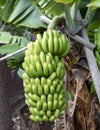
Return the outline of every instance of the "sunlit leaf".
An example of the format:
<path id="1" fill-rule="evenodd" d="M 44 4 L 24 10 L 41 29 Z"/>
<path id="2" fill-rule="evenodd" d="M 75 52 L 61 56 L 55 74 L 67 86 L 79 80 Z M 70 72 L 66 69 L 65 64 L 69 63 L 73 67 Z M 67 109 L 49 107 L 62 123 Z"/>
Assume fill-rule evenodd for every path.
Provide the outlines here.
<path id="1" fill-rule="evenodd" d="M 74 0 L 54 0 L 54 1 L 66 4 L 72 3 Z"/>
<path id="2" fill-rule="evenodd" d="M 81 1 L 82 0 L 80 0 L 54 0 L 54 1 L 65 4 L 77 3 L 78 6 Z"/>
<path id="3" fill-rule="evenodd" d="M 64 5 L 65 4 L 56 2 L 53 0 L 33 0 L 35 6 L 37 6 L 39 10 L 47 15 L 53 15 L 51 16 L 60 15 L 64 12 Z"/>
<path id="4" fill-rule="evenodd" d="M 87 6 L 87 7 L 100 8 L 100 0 L 92 0 Z"/>

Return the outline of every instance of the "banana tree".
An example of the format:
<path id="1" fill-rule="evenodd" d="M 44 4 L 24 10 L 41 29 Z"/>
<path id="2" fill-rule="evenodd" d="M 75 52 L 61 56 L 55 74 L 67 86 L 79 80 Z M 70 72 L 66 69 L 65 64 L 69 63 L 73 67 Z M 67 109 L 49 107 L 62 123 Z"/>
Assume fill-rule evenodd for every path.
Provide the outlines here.
<path id="1" fill-rule="evenodd" d="M 41 76 L 45 76 L 51 78 L 52 82 L 56 78 L 54 71 L 56 71 L 59 79 L 59 73 L 61 74 L 60 79 L 62 77 L 65 70 L 64 66 L 60 68 L 56 65 L 62 66 L 58 60 L 65 56 L 64 62 L 66 66 L 66 61 L 65 59 L 69 59 L 70 64 L 68 65 L 71 67 L 65 66 L 69 69 L 73 71 L 72 72 L 76 81 L 76 86 L 79 84 L 84 84 L 84 79 L 77 77 L 76 68 L 71 68 L 73 64 L 77 63 L 77 58 L 69 57 L 72 56 L 73 51 L 72 50 L 73 46 L 78 46 L 78 48 L 82 47 L 88 62 L 89 68 L 90 73 L 91 71 L 92 80 L 94 83 L 95 89 L 100 102 L 100 90 L 98 86 L 100 86 L 99 79 L 99 75 L 98 73 L 100 65 L 99 62 L 100 53 L 98 47 L 99 49 L 99 33 L 100 29 L 97 28 L 100 26 L 100 18 L 98 15 L 100 4 L 99 0 L 90 0 L 92 1 L 86 0 L 54 0 L 23 0 L 19 1 L 15 0 L 11 1 L 7 0 L 1 3 L 1 17 L 2 25 L 0 37 L 0 42 L 6 44 L 1 46 L 0 47 L 0 53 L 8 55 L 2 59 L 8 58 L 8 65 L 14 69 L 17 66 L 19 77 L 20 75 L 21 79 L 23 74 L 24 87 L 26 100 L 26 104 L 29 106 L 29 110 L 31 114 L 30 119 L 36 121 L 54 121 L 55 117 L 56 119 L 60 113 L 65 107 L 61 107 L 60 112 L 58 109 L 59 104 L 64 100 L 64 98 L 57 104 L 57 102 L 49 102 L 49 107 L 48 107 L 46 97 L 50 91 L 53 95 L 55 91 L 52 84 L 49 91 L 48 86 L 43 83 L 47 81 L 42 82 L 43 86 L 45 86 L 42 91 L 40 82 Z M 74 99 L 73 102 L 74 104 L 71 109 L 72 113 L 70 116 L 73 117 L 75 110 L 77 100 L 79 95 L 78 94 L 83 90 L 89 94 L 87 88 L 83 89 L 82 86 L 78 86 L 79 88 L 76 87 L 76 92 L 73 97 L 73 93 L 67 91 L 67 96 L 70 95 L 70 100 Z M 13 35 L 2 31 L 9 31 L 5 28 L 8 26 L 12 26 L 18 29 L 22 28 L 22 32 L 24 28 L 24 35 L 21 33 L 21 36 L 18 36 L 18 31 L 16 37 L 16 30 Z M 37 82 L 31 81 L 35 84 L 39 84 L 37 89 L 35 85 L 32 90 L 30 83 L 31 82 L 30 77 L 33 78 L 33 77 L 38 79 Z M 33 42 L 29 37 L 33 32 L 40 33 L 36 35 L 37 40 Z M 51 59 L 47 58 L 50 65 L 45 64 L 43 67 L 42 64 L 46 62 L 45 58 L 50 56 Z M 52 112 L 52 104 L 56 104 L 53 108 L 58 110 Z M 59 55 L 60 51 L 61 53 L 60 58 L 55 57 L 54 54 Z M 19 54 L 19 50 L 24 48 L 25 47 L 24 51 Z M 43 105 L 38 101 L 43 99 L 44 101 Z M 39 18 L 43 15 L 46 16 L 42 20 Z M 47 95 L 40 99 L 40 96 L 43 94 Z M 89 103 L 89 98 L 87 103 L 85 102 L 88 107 Z M 52 64 L 56 66 L 52 66 L 51 66 L 50 61 L 52 61 Z M 36 92 L 33 97 L 32 91 Z M 86 121 L 86 125 L 89 125 L 87 119 Z M 66 56 L 67 52 L 69 52 L 69 56 Z M 49 74 L 53 74 L 53 76 L 49 77 Z M 49 22 L 46 22 L 46 19 L 49 19 Z M 93 51 L 95 47 L 95 56 Z M 32 59 L 38 63 L 32 62 Z M 42 111 L 39 116 L 39 110 Z M 4 38 L 4 35 L 6 35 L 7 39 Z M 60 43 L 59 46 L 54 44 Z M 56 41 L 52 44 L 52 40 Z M 66 44 L 70 41 L 70 45 Z M 34 113 L 36 114 L 36 118 L 34 117 Z M 85 126 L 81 128 L 85 130 Z M 25 33 L 28 32 L 28 37 Z M 43 53 L 40 53 L 42 48 Z M 23 66 L 22 68 L 22 63 L 24 60 Z M 47 109 L 50 108 L 49 113 Z M 44 30 L 48 30 L 45 33 Z M 60 42 L 57 42 L 58 38 Z M 95 41 L 95 44 L 91 43 Z M 32 48 L 36 48 L 33 51 Z M 93 64 L 90 64 L 92 60 Z M 59 87 L 56 91 L 58 91 L 60 87 Z M 91 35 L 91 30 L 92 32 L 92 38 Z M 21 64 L 19 65 L 18 60 Z M 63 33 L 65 35 L 60 35 Z M 50 53 L 48 56 L 48 51 Z M 41 59 L 41 63 L 39 65 L 40 61 Z M 93 128 L 94 130 L 94 123 Z M 53 61 L 54 57 L 54 63 Z M 43 106 L 43 112 L 42 110 Z M 42 32 L 41 30 L 42 27 Z M 40 34 L 41 31 L 41 36 Z M 95 38 L 94 36 L 95 33 Z M 63 46 L 64 43 L 64 48 Z M 35 54 L 35 59 L 34 57 Z M 29 59 L 30 56 L 30 61 Z M 84 101 L 84 96 L 83 99 Z M 53 58 L 52 57 L 53 54 Z"/>

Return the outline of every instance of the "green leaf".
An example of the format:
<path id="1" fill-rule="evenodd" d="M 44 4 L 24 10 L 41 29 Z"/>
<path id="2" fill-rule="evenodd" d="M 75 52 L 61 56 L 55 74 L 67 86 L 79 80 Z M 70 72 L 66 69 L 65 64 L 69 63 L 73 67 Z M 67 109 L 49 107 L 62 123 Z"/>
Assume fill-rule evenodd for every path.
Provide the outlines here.
<path id="1" fill-rule="evenodd" d="M 19 26 L 23 26 L 33 28 L 37 28 L 42 27 L 46 28 L 47 27 L 45 23 L 44 25 L 44 23 L 40 21 L 40 17 L 42 14 L 37 10 L 39 9 L 36 9 L 34 10 L 24 19 L 20 22 L 18 24 Z"/>
<path id="2" fill-rule="evenodd" d="M 8 44 L 0 46 L 0 54 L 8 54 L 18 50 L 19 48 L 20 50 L 20 48 L 19 44 Z"/>
<path id="3" fill-rule="evenodd" d="M 47 9 L 45 13 L 47 14 L 51 14 L 52 16 L 52 14 L 55 15 L 61 15 L 64 11 L 64 5 L 61 3 L 57 3 L 53 4 L 49 9 Z"/>
<path id="4" fill-rule="evenodd" d="M 55 0 L 53 1 L 59 2 L 64 4 L 68 4 L 77 3 L 78 6 L 79 4 L 81 1 L 82 0 Z"/>
<path id="5" fill-rule="evenodd" d="M 10 42 L 12 38 L 11 34 L 8 32 L 0 32 L 0 43 L 1 43 L 5 44 L 10 43 Z"/>
<path id="6" fill-rule="evenodd" d="M 35 8 L 33 5 L 31 6 L 22 13 L 18 18 L 14 20 L 14 24 L 16 24 L 22 20 L 26 17 L 28 16 L 26 15 L 29 15 Z"/>
<path id="7" fill-rule="evenodd" d="M 66 98 L 67 100 L 71 100 L 71 95 L 69 91 L 67 89 L 66 94 Z"/>
<path id="8" fill-rule="evenodd" d="M 82 8 L 86 8 L 86 7 L 89 2 L 89 0 L 81 0 L 79 7 L 79 8 L 83 9 Z M 84 11 L 85 10 L 83 10 L 83 11 Z"/>
<path id="9" fill-rule="evenodd" d="M 41 17 L 42 13 L 40 13 L 38 9 L 35 9 L 37 8 L 33 5 L 33 1 L 31 0 L 7 0 L 6 4 L 5 5 L 3 11 L 4 9 L 4 13 L 2 15 L 2 19 L 6 22 L 11 24 L 20 25 L 18 26 L 23 26 L 31 28 L 37 28 L 42 27 L 47 28 L 47 25 L 43 23 L 40 19 L 40 15 Z"/>
<path id="10" fill-rule="evenodd" d="M 26 38 L 22 37 L 20 39 L 20 47 L 22 48 L 26 46 L 30 41 L 29 42 Z"/>
<path id="11" fill-rule="evenodd" d="M 2 11 L 2 16 L 1 14 L 2 20 L 6 22 L 8 19 L 13 10 L 15 2 L 15 0 L 7 0 Z"/>
<path id="12" fill-rule="evenodd" d="M 20 78 L 22 78 L 24 71 L 23 69 L 19 68 L 18 72 L 17 73 Z"/>
<path id="13" fill-rule="evenodd" d="M 88 27 L 88 31 L 90 31 L 94 32 L 95 30 L 96 29 L 100 27 L 100 20 L 96 21 L 95 21 L 91 23 Z"/>
<path id="14" fill-rule="evenodd" d="M 58 3 L 53 0 L 33 0 L 34 4 L 34 5 L 38 7 L 42 13 L 46 13 L 45 14 L 50 16 L 51 14 L 52 16 L 61 15 L 64 11 L 64 4 L 62 3 Z"/>
<path id="15" fill-rule="evenodd" d="M 94 83 L 92 81 L 91 84 L 90 93 L 93 94 L 96 92 L 94 85 Z"/>
<path id="16" fill-rule="evenodd" d="M 12 35 L 8 32 L 0 32 L 0 43 L 2 44 L 3 42 L 3 44 L 16 43 L 20 43 L 20 47 L 24 47 L 30 42 L 24 37 L 18 36 L 14 36 Z"/>
<path id="17" fill-rule="evenodd" d="M 0 6 L 3 6 L 5 4 L 6 0 L 1 0 L 0 2 Z"/>
<path id="18" fill-rule="evenodd" d="M 19 1 L 11 14 L 8 20 L 8 22 L 12 22 L 14 20 L 20 15 L 29 7 L 32 5 L 32 0 L 19 0 Z"/>

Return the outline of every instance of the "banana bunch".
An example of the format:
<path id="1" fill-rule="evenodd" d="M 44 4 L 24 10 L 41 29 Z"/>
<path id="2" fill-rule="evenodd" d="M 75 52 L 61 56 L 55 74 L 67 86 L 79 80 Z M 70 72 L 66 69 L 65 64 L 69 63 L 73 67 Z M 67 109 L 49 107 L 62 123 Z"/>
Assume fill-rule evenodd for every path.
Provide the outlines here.
<path id="1" fill-rule="evenodd" d="M 96 42 L 94 42 L 96 46 L 95 54 L 96 60 L 99 68 L 100 70 L 100 26 L 95 34 L 95 38 L 94 36 L 95 41 Z"/>
<path id="2" fill-rule="evenodd" d="M 14 70 L 20 67 L 21 67 L 21 61 L 16 59 L 7 59 L 7 66 L 10 68 Z"/>
<path id="3" fill-rule="evenodd" d="M 31 120 L 39 122 L 44 121 L 49 121 L 51 122 L 55 120 L 55 117 L 56 119 L 64 108 L 65 110 L 66 105 L 64 95 L 64 85 L 62 80 L 53 75 L 47 78 L 43 77 L 39 78 L 30 78 L 27 73 L 24 73 L 23 76 L 23 82 L 25 95 L 26 101 L 25 101 L 29 108 L 30 114 L 31 112 L 30 118 Z"/>
<path id="4" fill-rule="evenodd" d="M 27 45 L 27 49 L 25 53 L 25 59 L 24 57 L 23 67 L 25 71 L 25 72 L 23 75 L 23 83 L 25 95 L 26 100 L 25 101 L 28 107 L 31 114 L 30 115 L 30 119 L 37 122 L 48 121 L 53 122 L 60 114 L 62 110 L 66 108 L 66 102 L 64 94 L 64 86 L 63 79 L 65 72 L 65 67 L 63 63 L 61 62 L 61 58 L 69 53 L 70 49 L 70 45 L 64 34 L 60 35 L 57 31 L 53 30 L 48 30 L 46 33 L 45 31 L 42 38 L 40 34 L 37 35 L 37 40 L 34 42 Z"/>

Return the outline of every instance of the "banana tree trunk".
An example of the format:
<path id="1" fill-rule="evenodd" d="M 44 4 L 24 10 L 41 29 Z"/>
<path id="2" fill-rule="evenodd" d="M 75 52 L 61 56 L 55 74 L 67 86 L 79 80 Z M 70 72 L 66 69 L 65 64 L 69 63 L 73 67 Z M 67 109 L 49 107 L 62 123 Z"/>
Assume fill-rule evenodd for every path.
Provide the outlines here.
<path id="1" fill-rule="evenodd" d="M 8 91 L 8 85 L 7 87 L 6 82 L 8 74 L 6 71 L 5 67 L 5 63 L 4 62 L 0 62 L 0 130 L 12 130 L 13 129 L 12 124 L 12 120 L 11 122 L 12 116 L 11 111 L 11 107 L 9 103 L 9 95 L 7 94 L 10 94 L 6 91 Z"/>

